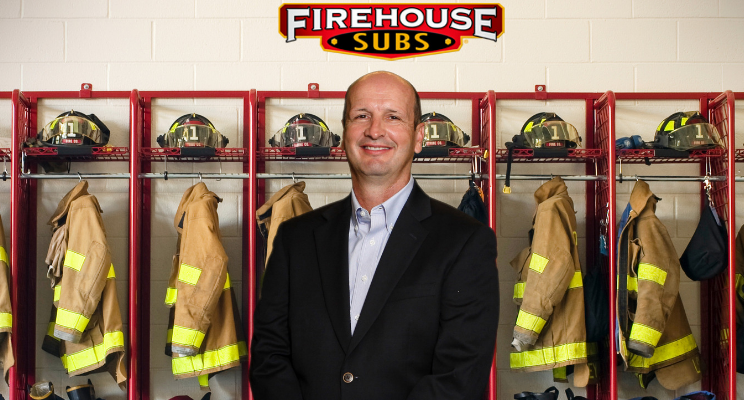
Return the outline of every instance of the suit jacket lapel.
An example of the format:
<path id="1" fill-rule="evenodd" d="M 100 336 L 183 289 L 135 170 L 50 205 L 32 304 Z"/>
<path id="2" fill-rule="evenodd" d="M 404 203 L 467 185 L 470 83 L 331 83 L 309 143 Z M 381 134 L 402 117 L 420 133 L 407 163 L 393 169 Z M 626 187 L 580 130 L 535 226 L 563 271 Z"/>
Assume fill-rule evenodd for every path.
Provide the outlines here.
<path id="1" fill-rule="evenodd" d="M 377 318 L 391 293 L 404 273 L 426 237 L 428 230 L 421 225 L 420 221 L 431 215 L 430 199 L 416 183 L 413 190 L 395 224 L 379 262 L 366 298 L 347 353 L 351 352 L 362 339 Z M 347 311 L 346 318 L 349 319 L 348 304 L 348 285 L 347 287 Z"/>
<path id="2" fill-rule="evenodd" d="M 349 196 L 346 199 L 327 209 L 323 214 L 327 222 L 315 229 L 314 234 L 324 297 L 327 309 L 332 325 L 342 349 L 346 352 L 351 338 L 350 315 L 348 256 L 348 238 L 351 210 L 351 200 Z"/>

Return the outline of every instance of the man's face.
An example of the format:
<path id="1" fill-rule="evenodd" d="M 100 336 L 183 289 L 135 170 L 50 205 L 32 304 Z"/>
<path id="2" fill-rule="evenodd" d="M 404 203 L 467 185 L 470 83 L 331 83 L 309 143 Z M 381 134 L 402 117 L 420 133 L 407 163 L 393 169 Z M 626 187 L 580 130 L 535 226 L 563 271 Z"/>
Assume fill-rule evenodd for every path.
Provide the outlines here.
<path id="1" fill-rule="evenodd" d="M 412 156 L 421 151 L 424 132 L 423 123 L 414 128 L 414 107 L 415 99 L 413 91 L 405 82 L 393 75 L 380 74 L 367 77 L 355 85 L 351 94 L 348 120 L 344 128 L 343 142 L 352 174 L 359 179 L 371 179 L 375 182 L 388 184 L 392 186 L 399 182 L 407 183 L 410 175 Z"/>

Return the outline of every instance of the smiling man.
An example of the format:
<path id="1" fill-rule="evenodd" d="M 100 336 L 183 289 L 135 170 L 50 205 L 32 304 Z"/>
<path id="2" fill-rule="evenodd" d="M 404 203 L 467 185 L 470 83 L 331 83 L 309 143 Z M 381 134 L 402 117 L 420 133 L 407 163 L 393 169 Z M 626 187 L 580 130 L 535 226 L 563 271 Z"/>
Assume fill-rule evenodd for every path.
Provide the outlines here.
<path id="1" fill-rule="evenodd" d="M 345 97 L 343 142 L 352 175 L 352 193 L 346 198 L 283 223 L 277 232 L 254 321 L 251 368 L 251 386 L 255 400 L 308 400 L 391 400 L 482 399 L 493 357 L 498 321 L 498 282 L 495 237 L 491 229 L 451 207 L 427 196 L 411 177 L 413 153 L 420 152 L 424 135 L 419 97 L 412 84 L 389 72 L 374 72 L 361 77 L 350 86 Z"/>

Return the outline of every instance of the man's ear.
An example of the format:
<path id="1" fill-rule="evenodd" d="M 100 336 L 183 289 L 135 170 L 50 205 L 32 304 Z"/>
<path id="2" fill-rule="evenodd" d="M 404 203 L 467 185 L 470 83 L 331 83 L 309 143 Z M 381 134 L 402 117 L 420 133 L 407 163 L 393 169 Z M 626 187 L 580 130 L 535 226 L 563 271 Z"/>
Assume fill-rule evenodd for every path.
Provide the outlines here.
<path id="1" fill-rule="evenodd" d="M 424 123 L 420 123 L 415 129 L 414 135 L 414 139 L 415 145 L 414 150 L 417 154 L 421 152 L 423 147 L 423 143 L 425 135 L 425 125 Z"/>

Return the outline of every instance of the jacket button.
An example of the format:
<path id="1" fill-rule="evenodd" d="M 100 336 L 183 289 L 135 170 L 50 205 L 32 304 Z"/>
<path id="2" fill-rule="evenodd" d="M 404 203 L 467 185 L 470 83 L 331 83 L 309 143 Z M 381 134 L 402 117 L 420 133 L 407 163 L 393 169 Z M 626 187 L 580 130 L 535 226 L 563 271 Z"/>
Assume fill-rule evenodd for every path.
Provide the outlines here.
<path id="1" fill-rule="evenodd" d="M 353 373 L 347 372 L 343 374 L 343 381 L 346 383 L 351 383 L 354 379 Z"/>

